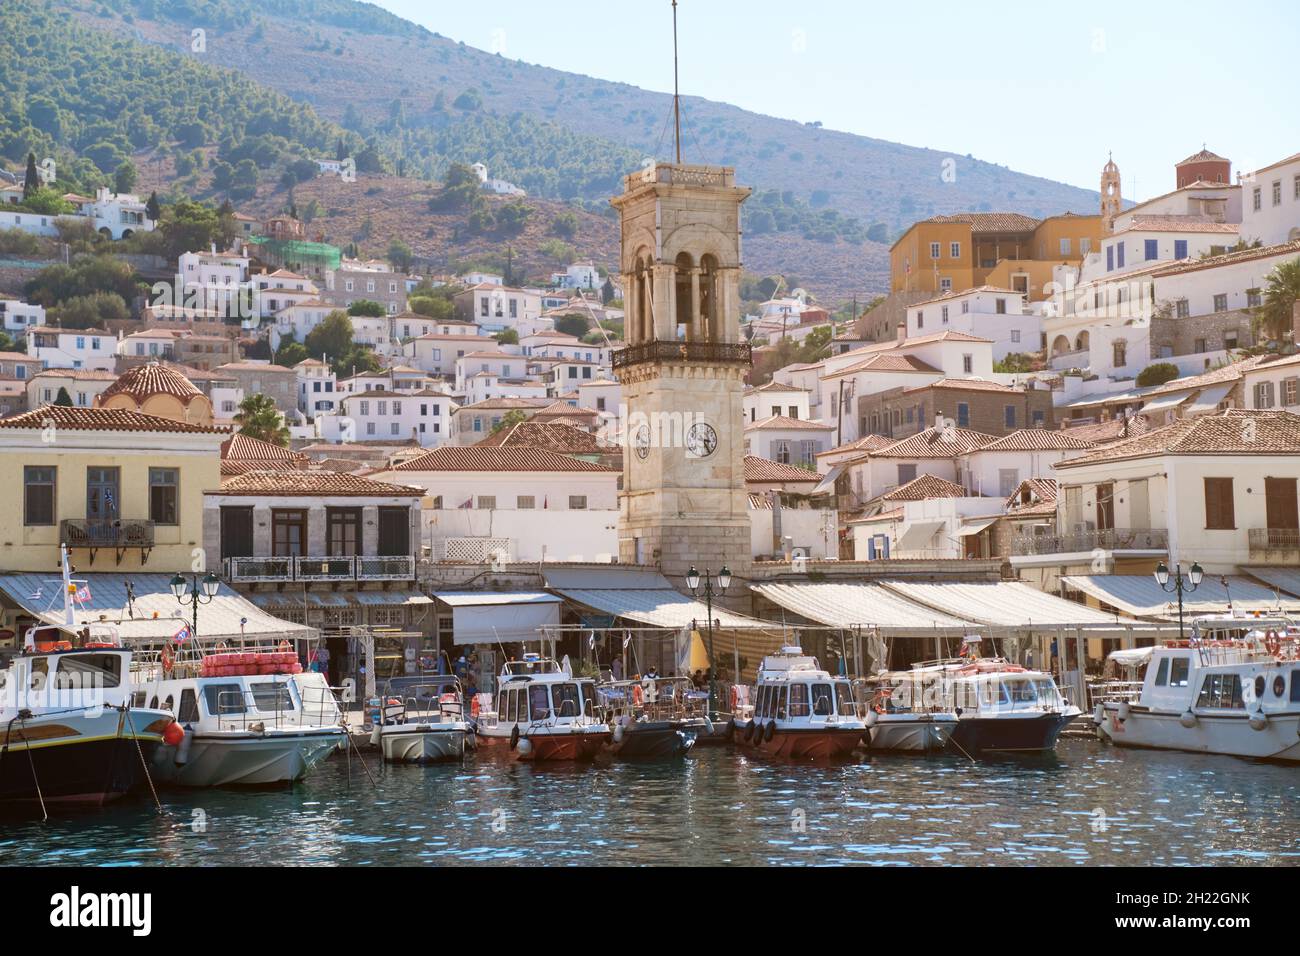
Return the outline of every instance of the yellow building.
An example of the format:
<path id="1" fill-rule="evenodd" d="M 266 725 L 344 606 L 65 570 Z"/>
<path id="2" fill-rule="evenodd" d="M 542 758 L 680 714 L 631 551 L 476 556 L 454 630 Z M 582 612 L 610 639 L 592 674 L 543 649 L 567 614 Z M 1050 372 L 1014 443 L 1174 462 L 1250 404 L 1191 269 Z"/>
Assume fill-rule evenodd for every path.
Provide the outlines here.
<path id="1" fill-rule="evenodd" d="M 984 285 L 994 285 L 1026 293 L 1030 301 L 1044 300 L 1054 265 L 1078 265 L 1087 254 L 1098 251 L 1103 225 L 1101 215 L 1085 216 L 1068 213 L 1040 220 L 1014 213 L 965 213 L 948 216 L 938 216 L 915 223 L 891 246 L 891 291 L 958 292 Z"/>
<path id="2" fill-rule="evenodd" d="M 17 500 L 0 512 L 1 566 L 10 572 L 35 571 L 57 574 L 60 543 L 67 544 L 79 572 L 146 570 L 165 574 L 201 567 L 203 540 L 203 491 L 221 487 L 220 445 L 227 436 L 225 430 L 110 408 L 82 408 L 51 405 L 0 422 L 0 486 L 9 488 Z"/>
<path id="3" fill-rule="evenodd" d="M 192 424 L 209 426 L 213 424 L 213 411 L 211 401 L 184 375 L 173 368 L 154 362 L 130 368 L 96 398 L 96 407 L 126 410 Z"/>

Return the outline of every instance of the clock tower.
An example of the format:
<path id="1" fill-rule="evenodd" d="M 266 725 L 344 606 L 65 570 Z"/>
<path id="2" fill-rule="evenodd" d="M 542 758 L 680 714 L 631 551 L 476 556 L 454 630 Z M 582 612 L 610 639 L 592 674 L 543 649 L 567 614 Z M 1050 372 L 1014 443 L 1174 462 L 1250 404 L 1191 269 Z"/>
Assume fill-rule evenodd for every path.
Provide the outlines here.
<path id="1" fill-rule="evenodd" d="M 660 568 L 670 578 L 681 579 L 692 565 L 717 572 L 724 564 L 743 577 L 750 563 L 750 524 L 743 473 L 743 381 L 751 366 L 750 346 L 741 340 L 739 324 L 740 207 L 751 191 L 735 184 L 733 168 L 660 162 L 624 178 L 624 193 L 610 201 L 621 215 L 621 268 L 624 290 L 626 347 L 614 353 L 613 364 L 624 395 L 624 468 L 620 507 L 620 562 Z"/>

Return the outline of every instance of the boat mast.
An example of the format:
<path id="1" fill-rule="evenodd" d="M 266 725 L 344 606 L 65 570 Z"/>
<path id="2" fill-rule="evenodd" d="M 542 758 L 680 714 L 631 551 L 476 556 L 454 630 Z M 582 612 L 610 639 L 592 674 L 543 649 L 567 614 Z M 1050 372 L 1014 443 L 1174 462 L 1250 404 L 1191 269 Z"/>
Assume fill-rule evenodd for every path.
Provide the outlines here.
<path id="1" fill-rule="evenodd" d="M 60 557 L 64 606 L 64 624 L 69 627 L 75 626 L 73 603 L 76 587 L 71 581 L 68 551 L 66 544 L 60 544 Z"/>

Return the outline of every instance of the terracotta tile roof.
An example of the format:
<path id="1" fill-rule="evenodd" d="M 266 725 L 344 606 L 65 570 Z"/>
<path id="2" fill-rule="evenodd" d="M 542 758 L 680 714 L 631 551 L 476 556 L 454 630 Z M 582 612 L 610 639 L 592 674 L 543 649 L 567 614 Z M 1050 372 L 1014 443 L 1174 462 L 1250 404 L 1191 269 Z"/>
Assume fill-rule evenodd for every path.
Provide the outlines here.
<path id="1" fill-rule="evenodd" d="M 1128 227 L 1117 234 L 1140 231 L 1206 233 L 1235 234 L 1239 232 L 1239 224 L 1219 222 L 1204 216 L 1176 215 L 1152 215 L 1132 216 Z"/>
<path id="2" fill-rule="evenodd" d="M 796 386 L 786 385 L 771 380 L 759 386 L 749 387 L 745 389 L 745 394 L 749 394 L 761 392 L 780 392 L 803 393 L 809 392 L 812 390 Z"/>
<path id="3" fill-rule="evenodd" d="M 1200 151 L 1189 156 L 1185 159 L 1177 163 L 1176 166 L 1180 166 L 1198 162 L 1213 161 L 1227 161 L 1227 159 L 1214 153 L 1203 147 Z"/>
<path id="4" fill-rule="evenodd" d="M 894 443 L 895 439 L 873 434 L 868 434 L 853 442 L 841 445 L 823 452 L 816 453 L 818 457 L 857 451 L 871 452 Z"/>
<path id="5" fill-rule="evenodd" d="M 751 455 L 745 455 L 743 466 L 743 477 L 746 482 L 796 482 L 819 483 L 824 476 L 809 470 Z"/>
<path id="6" fill-rule="evenodd" d="M 1277 411 L 1256 411 L 1233 409 L 1218 415 L 1182 419 L 1172 424 L 1099 449 L 1089 454 L 1057 463 L 1056 468 L 1061 469 L 1111 461 L 1167 455 L 1261 455 L 1300 454 L 1300 415 Z"/>
<path id="7" fill-rule="evenodd" d="M 552 405 L 554 400 L 547 398 L 522 398 L 500 397 L 485 400 L 477 403 L 461 406 L 457 412 L 487 410 L 540 409 Z"/>
<path id="8" fill-rule="evenodd" d="M 305 470 L 305 466 L 300 466 L 297 462 L 277 460 L 255 460 L 243 461 L 222 459 L 221 464 L 221 472 L 222 476 L 243 474 L 254 471 L 268 471 L 299 472 Z"/>
<path id="9" fill-rule="evenodd" d="M 138 401 L 142 401 L 152 396 L 162 394 L 176 397 L 187 405 L 195 398 L 203 397 L 203 393 L 186 377 L 171 367 L 151 362 L 127 370 L 111 385 L 100 394 L 105 399 L 118 395 L 126 395 Z"/>
<path id="10" fill-rule="evenodd" d="M 1027 478 L 1020 485 L 1007 499 L 1005 505 L 1007 516 L 1024 517 L 1055 514 L 1057 500 L 1058 486 L 1056 479 L 1044 478 Z"/>
<path id="11" fill-rule="evenodd" d="M 548 418 L 563 417 L 592 417 L 599 414 L 593 409 L 572 406 L 563 401 L 555 401 L 541 408 L 533 418 L 538 421 L 543 421 Z"/>
<path id="12" fill-rule="evenodd" d="M 937 381 L 905 389 L 906 393 L 937 388 L 970 391 L 990 391 L 1004 393 L 1021 394 L 1021 390 L 995 382 L 977 378 L 945 378 Z"/>
<path id="13" fill-rule="evenodd" d="M 220 427 L 196 425 L 122 409 L 111 409 L 50 405 L 0 421 L 0 428 L 40 429 L 52 422 L 56 428 L 80 431 L 119 431 L 227 434 L 228 430 Z"/>
<path id="14" fill-rule="evenodd" d="M 1199 388 L 1239 380 L 1244 372 L 1254 368 L 1273 356 L 1257 355 L 1196 375 L 1173 380 L 1147 393 L 1147 397 L 1184 391 L 1193 388 Z"/>
<path id="15" fill-rule="evenodd" d="M 872 453 L 872 457 L 905 458 L 954 458 L 986 445 L 997 439 L 993 436 L 960 428 L 945 430 L 931 427 L 910 437 L 896 442 Z"/>
<path id="16" fill-rule="evenodd" d="M 1300 255 L 1300 239 L 1265 247 L 1244 249 L 1202 259 L 1194 259 L 1182 260 L 1157 272 L 1156 277 L 1180 274 L 1276 256 L 1293 254 Z"/>
<path id="17" fill-rule="evenodd" d="M 116 372 L 106 370 L 86 369 L 54 368 L 43 370 L 32 376 L 33 380 L 43 377 L 58 378 L 69 378 L 76 381 L 105 381 L 114 382 L 119 378 Z"/>
<path id="18" fill-rule="evenodd" d="M 827 431 L 833 430 L 834 426 L 810 420 L 793 418 L 777 415 L 753 423 L 745 424 L 745 432 L 774 429 L 785 430 L 804 430 Z"/>
<path id="19" fill-rule="evenodd" d="M 222 481 L 220 490 L 207 494 L 240 495 L 386 497 L 422 497 L 425 493 L 422 489 L 376 481 L 355 475 L 334 471 L 293 472 L 258 470 L 228 477 Z"/>
<path id="20" fill-rule="evenodd" d="M 233 362 L 224 364 L 213 370 L 218 372 L 253 371 L 279 372 L 292 373 L 292 369 L 276 364 L 270 363 L 248 362 Z"/>
<path id="21" fill-rule="evenodd" d="M 0 354 L 0 360 L 7 361 L 20 361 L 32 363 L 40 363 L 42 360 L 23 352 L 9 351 L 2 351 Z"/>
<path id="22" fill-rule="evenodd" d="M 221 445 L 221 456 L 223 460 L 236 461 L 277 461 L 305 463 L 309 460 L 309 455 L 241 433 L 235 433 Z"/>
<path id="23" fill-rule="evenodd" d="M 1039 224 L 1040 220 L 1012 212 L 978 212 L 936 216 L 923 221 L 927 223 L 970 223 L 973 233 L 1033 232 Z"/>
<path id="24" fill-rule="evenodd" d="M 541 449 L 520 447 L 489 447 L 475 446 L 442 446 L 390 468 L 378 471 L 444 471 L 467 472 L 529 471 L 544 472 L 582 472 L 617 474 L 619 470 Z"/>
<path id="25" fill-rule="evenodd" d="M 1011 289 L 988 285 L 970 288 L 959 291 L 952 291 L 936 297 L 907 305 L 909 309 L 935 303 L 957 300 L 969 295 L 983 293 L 1007 294 L 1024 297 L 1026 293 Z"/>
<path id="26" fill-rule="evenodd" d="M 1063 428 L 1062 431 L 1078 439 L 1100 445 L 1111 443 L 1141 434 L 1153 427 L 1147 416 L 1140 414 L 1125 418 L 1121 418 L 1085 425 L 1081 425 Z"/>
<path id="27" fill-rule="evenodd" d="M 977 451 L 993 451 L 1080 450 L 1096 449 L 1096 443 L 1077 436 L 1071 432 L 1058 429 L 1032 428 L 1024 428 L 1010 433 L 982 447 Z"/>
<path id="28" fill-rule="evenodd" d="M 967 497 L 968 493 L 964 487 L 951 481 L 929 474 L 924 474 L 880 496 L 881 501 L 914 501 L 935 498 L 948 498 Z"/>
<path id="29" fill-rule="evenodd" d="M 476 443 L 474 447 L 526 447 L 539 448 L 562 454 L 595 454 L 616 451 L 618 446 L 602 441 L 594 435 L 564 421 L 539 422 L 534 419 L 517 423 L 508 428 L 503 428 Z"/>

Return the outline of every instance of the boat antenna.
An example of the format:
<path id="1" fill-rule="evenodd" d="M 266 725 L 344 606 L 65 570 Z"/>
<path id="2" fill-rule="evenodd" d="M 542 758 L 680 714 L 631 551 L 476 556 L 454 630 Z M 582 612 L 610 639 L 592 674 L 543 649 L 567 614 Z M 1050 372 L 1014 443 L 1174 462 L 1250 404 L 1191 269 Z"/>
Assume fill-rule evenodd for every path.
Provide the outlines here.
<path id="1" fill-rule="evenodd" d="M 75 587 L 72 583 L 67 544 L 60 544 L 60 559 L 64 608 L 64 624 L 70 627 L 75 625 L 73 602 Z"/>
<path id="2" fill-rule="evenodd" d="M 677 21 L 677 0 L 672 0 L 673 23 L 674 95 L 675 152 L 677 165 L 682 163 L 681 149 L 681 134 L 680 97 L 678 75 L 678 44 Z"/>

